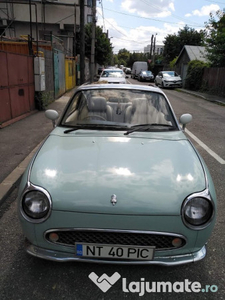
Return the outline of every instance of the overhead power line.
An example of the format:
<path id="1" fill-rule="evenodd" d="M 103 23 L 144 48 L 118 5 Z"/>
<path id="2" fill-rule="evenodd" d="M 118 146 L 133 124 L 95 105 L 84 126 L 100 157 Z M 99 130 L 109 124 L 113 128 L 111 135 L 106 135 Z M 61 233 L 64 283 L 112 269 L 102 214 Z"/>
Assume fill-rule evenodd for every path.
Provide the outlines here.
<path id="1" fill-rule="evenodd" d="M 126 13 L 124 13 L 117 11 L 105 8 L 103 9 L 119 14 L 126 15 L 130 17 L 144 19 L 158 22 L 165 23 L 180 25 L 178 24 L 180 23 L 168 21 L 156 19 L 154 18 L 143 17 L 139 16 Z M 204 26 L 205 25 L 201 25 L 185 24 L 191 27 L 199 27 L 199 28 Z"/>
<path id="2" fill-rule="evenodd" d="M 140 42 L 141 41 L 137 41 L 129 39 L 130 38 L 115 27 L 115 26 L 106 19 L 104 20 L 113 27 L 117 32 L 121 34 L 125 37 L 127 38 L 125 39 L 114 37 L 115 38 L 121 40 L 122 40 L 135 43 L 140 44 L 145 44 L 149 42 L 149 40 Z M 98 12 L 98 13 L 101 17 L 101 13 Z"/>
<path id="3" fill-rule="evenodd" d="M 140 1 L 149 6 L 152 7 L 157 10 L 161 12 L 164 12 L 162 8 L 158 6 L 151 3 L 147 2 L 147 0 L 140 0 Z M 186 23 L 187 20 L 183 18 L 172 13 L 171 14 L 172 17 L 177 19 Z M 195 22 L 191 25 L 194 26 L 198 26 L 202 27 L 203 26 L 198 23 Z"/>

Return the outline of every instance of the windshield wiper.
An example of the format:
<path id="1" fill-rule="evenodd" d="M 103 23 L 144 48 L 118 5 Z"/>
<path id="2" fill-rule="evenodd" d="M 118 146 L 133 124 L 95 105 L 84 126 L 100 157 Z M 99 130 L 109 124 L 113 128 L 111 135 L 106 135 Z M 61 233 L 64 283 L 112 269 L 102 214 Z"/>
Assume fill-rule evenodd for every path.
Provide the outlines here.
<path id="1" fill-rule="evenodd" d="M 92 130 L 101 129 L 105 130 L 110 129 L 122 130 L 127 129 L 127 126 L 124 127 L 119 125 L 100 124 L 78 124 L 73 127 L 73 128 L 65 130 L 64 133 L 66 134 L 71 132 L 74 131 L 81 129 L 85 129 Z"/>
<path id="2" fill-rule="evenodd" d="M 123 135 L 127 135 L 133 132 L 138 131 L 147 131 L 153 128 L 158 127 L 165 127 L 169 130 L 173 130 L 177 128 L 176 127 L 168 124 L 163 124 L 153 123 L 151 124 L 141 124 L 135 125 L 129 128 L 129 130 Z"/>

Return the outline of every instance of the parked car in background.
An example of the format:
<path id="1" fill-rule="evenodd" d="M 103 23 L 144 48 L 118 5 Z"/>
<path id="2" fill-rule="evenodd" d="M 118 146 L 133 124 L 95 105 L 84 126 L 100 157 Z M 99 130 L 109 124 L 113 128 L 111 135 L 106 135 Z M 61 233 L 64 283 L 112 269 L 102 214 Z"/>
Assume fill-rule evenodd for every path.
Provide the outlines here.
<path id="1" fill-rule="evenodd" d="M 163 88 L 170 87 L 172 88 L 177 87 L 182 87 L 182 78 L 174 71 L 162 71 L 158 73 L 158 74 L 155 78 L 155 84 Z"/>
<path id="2" fill-rule="evenodd" d="M 125 69 L 125 73 L 127 74 L 131 74 L 131 68 L 127 67 Z"/>
<path id="3" fill-rule="evenodd" d="M 99 81 L 104 81 L 108 83 L 119 84 L 123 84 L 127 83 L 126 80 L 126 78 L 128 78 L 128 76 L 126 77 L 125 73 L 120 69 L 118 68 L 112 68 L 110 69 L 104 69 L 100 76 Z"/>
<path id="4" fill-rule="evenodd" d="M 160 88 L 136 85 L 94 84 L 92 85 L 82 85 L 75 91 L 52 133 L 47 137 L 31 161 L 21 180 L 18 197 L 18 215 L 26 240 L 25 246 L 28 253 L 36 257 L 62 262 L 75 261 L 105 263 L 142 264 L 156 264 L 170 266 L 193 262 L 203 259 L 206 254 L 206 244 L 214 227 L 216 216 L 216 196 L 212 179 L 203 160 L 180 126 L 167 97 Z M 45 113 L 48 118 L 55 122 L 58 116 L 58 112 L 48 109 Z M 180 117 L 180 123 L 184 126 L 191 121 L 191 114 L 185 114 Z"/>
<path id="5" fill-rule="evenodd" d="M 139 73 L 142 71 L 146 71 L 148 70 L 148 66 L 147 62 L 141 61 L 138 61 L 134 62 L 132 67 L 131 74 L 131 78 L 135 79 L 137 78 Z"/>
<path id="6" fill-rule="evenodd" d="M 147 81 L 151 82 L 149 81 L 154 81 L 154 76 L 152 72 L 150 71 L 141 71 L 138 75 L 138 80 L 141 81 Z"/>

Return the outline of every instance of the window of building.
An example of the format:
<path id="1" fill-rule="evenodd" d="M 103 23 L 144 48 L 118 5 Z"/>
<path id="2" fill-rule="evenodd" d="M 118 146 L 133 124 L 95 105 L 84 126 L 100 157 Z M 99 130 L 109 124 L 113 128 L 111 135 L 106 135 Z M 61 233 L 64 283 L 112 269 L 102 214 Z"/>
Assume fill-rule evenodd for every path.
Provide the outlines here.
<path id="1" fill-rule="evenodd" d="M 87 15 L 87 23 L 92 23 L 93 16 L 91 15 Z"/>
<path id="2" fill-rule="evenodd" d="M 87 0 L 87 5 L 88 7 L 92 7 L 92 0 Z"/>

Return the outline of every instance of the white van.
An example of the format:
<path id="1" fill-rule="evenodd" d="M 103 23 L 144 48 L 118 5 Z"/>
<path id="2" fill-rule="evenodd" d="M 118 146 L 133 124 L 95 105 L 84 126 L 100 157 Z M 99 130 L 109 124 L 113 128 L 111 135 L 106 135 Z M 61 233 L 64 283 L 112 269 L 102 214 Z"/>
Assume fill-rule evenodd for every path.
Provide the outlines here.
<path id="1" fill-rule="evenodd" d="M 137 61 L 133 63 L 131 74 L 131 78 L 135 79 L 136 78 L 137 78 L 139 73 L 142 71 L 146 71 L 148 70 L 148 66 L 147 62 L 141 61 Z"/>

